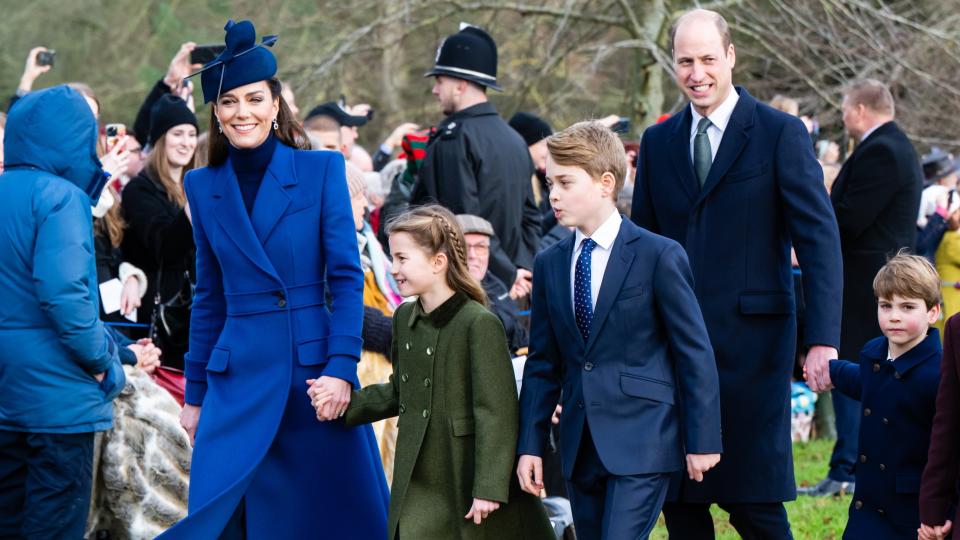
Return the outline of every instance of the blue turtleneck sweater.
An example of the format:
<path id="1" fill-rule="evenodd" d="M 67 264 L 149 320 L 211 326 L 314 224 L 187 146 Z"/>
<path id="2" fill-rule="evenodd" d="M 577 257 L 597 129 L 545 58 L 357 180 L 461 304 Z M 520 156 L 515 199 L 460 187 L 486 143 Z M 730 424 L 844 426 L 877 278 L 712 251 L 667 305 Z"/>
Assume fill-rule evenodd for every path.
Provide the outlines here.
<path id="1" fill-rule="evenodd" d="M 240 149 L 228 144 L 228 150 L 232 167 L 236 175 L 242 196 L 248 215 L 252 215 L 253 206 L 264 175 L 273 155 L 277 140 L 272 129 L 267 138 L 260 146 L 249 149 Z"/>

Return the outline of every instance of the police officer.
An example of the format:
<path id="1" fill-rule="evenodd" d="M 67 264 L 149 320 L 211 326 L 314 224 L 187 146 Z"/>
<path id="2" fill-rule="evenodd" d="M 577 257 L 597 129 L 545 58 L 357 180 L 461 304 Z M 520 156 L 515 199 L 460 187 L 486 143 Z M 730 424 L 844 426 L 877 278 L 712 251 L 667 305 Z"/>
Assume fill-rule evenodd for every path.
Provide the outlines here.
<path id="1" fill-rule="evenodd" d="M 420 174 L 411 198 L 412 206 L 436 201 L 456 214 L 474 214 L 491 222 L 496 234 L 491 238 L 490 271 L 506 284 L 515 286 L 523 295 L 530 290 L 532 264 L 540 234 L 540 220 L 530 181 L 534 166 L 524 140 L 499 115 L 486 96 L 486 88 L 501 90 L 496 81 L 497 61 L 496 43 L 484 30 L 464 24 L 459 32 L 446 38 L 439 47 L 434 66 L 425 76 L 436 78 L 433 91 L 446 118 L 440 123 L 430 139 Z"/>

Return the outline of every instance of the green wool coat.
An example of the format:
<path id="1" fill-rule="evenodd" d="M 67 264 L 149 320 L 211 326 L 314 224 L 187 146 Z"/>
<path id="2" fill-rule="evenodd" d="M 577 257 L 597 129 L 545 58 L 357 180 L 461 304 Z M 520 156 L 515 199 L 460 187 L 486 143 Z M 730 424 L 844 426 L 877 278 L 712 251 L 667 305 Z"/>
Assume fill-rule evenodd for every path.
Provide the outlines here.
<path id="1" fill-rule="evenodd" d="M 388 383 L 369 386 L 353 394 L 344 421 L 351 426 L 399 415 L 395 461 L 388 522 L 388 539 L 417 540 L 474 540 L 484 539 L 551 540 L 555 538 L 541 501 L 521 491 L 514 471 L 518 430 L 518 404 L 515 382 L 504 330 L 499 320 L 480 304 L 459 293 L 427 315 L 418 302 L 404 303 L 394 313 L 392 355 L 395 370 Z M 498 501 L 502 505 L 478 526 L 465 519 L 474 498 Z"/>

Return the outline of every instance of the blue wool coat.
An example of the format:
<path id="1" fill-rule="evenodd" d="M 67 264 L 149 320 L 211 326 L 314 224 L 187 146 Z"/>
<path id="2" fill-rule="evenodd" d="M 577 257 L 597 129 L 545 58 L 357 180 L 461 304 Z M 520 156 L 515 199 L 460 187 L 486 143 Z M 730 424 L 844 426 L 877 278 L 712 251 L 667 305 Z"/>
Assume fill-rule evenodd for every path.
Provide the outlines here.
<path id="1" fill-rule="evenodd" d="M 373 433 L 369 427 L 346 428 L 342 422 L 318 422 L 306 392 L 305 380 L 327 375 L 357 383 L 356 372 L 361 346 L 363 276 L 360 268 L 342 156 L 338 153 L 299 151 L 278 143 L 263 179 L 251 215 L 246 212 L 232 163 L 190 171 L 184 183 L 192 214 L 196 247 L 197 283 L 192 316 L 189 354 L 185 357 L 186 403 L 202 406 L 193 455 L 188 517 L 167 532 L 163 538 L 217 538 L 240 501 L 245 500 L 247 538 L 385 538 L 388 494 Z"/>
<path id="2" fill-rule="evenodd" d="M 860 354 L 859 364 L 847 361 L 830 361 L 831 381 L 840 392 L 861 402 L 861 421 L 858 441 L 859 455 L 855 470 L 856 488 L 849 512 L 849 519 L 843 538 L 851 540 L 868 538 L 874 540 L 915 539 L 920 525 L 919 510 L 919 491 L 922 472 L 927 460 L 940 376 L 941 342 L 938 330 L 932 327 L 924 341 L 892 362 L 888 361 L 888 340 L 884 337 L 873 339 L 864 346 Z"/>
<path id="3" fill-rule="evenodd" d="M 638 225 L 679 242 L 688 254 L 696 294 L 713 347 L 719 376 L 722 431 L 724 456 L 699 484 L 683 476 L 679 496 L 685 502 L 778 502 L 795 498 L 790 429 L 790 381 L 796 353 L 796 312 L 790 250 L 794 246 L 802 268 L 806 311 L 804 345 L 838 346 L 842 291 L 842 263 L 837 225 L 804 124 L 797 119 L 759 102 L 739 87 L 739 97 L 702 189 L 695 177 L 690 148 L 692 114 L 688 106 L 664 122 L 648 128 L 642 138 L 631 216 Z"/>
<path id="4" fill-rule="evenodd" d="M 0 304 L 0 430 L 41 433 L 80 433 L 109 429 L 112 424 L 112 400 L 122 389 L 126 380 L 117 356 L 117 345 L 99 320 L 99 298 L 90 202 L 98 199 L 106 180 L 95 151 L 97 124 L 89 106 L 79 93 L 63 85 L 24 96 L 11 110 L 5 132 L 6 169 L 0 178 L 0 287 L 3 300 Z M 92 375 L 107 372 L 104 381 L 98 384 Z"/>

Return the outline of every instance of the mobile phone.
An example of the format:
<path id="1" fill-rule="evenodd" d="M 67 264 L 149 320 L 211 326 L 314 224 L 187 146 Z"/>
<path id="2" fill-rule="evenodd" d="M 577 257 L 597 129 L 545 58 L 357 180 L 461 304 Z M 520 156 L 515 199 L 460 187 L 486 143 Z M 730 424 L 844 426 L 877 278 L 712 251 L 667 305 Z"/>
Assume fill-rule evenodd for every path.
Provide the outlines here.
<path id="1" fill-rule="evenodd" d="M 619 134 L 625 134 L 629 132 L 631 124 L 630 119 L 625 117 L 620 117 L 617 123 L 614 124 L 611 128 L 612 131 Z"/>
<path id="2" fill-rule="evenodd" d="M 56 52 L 55 50 L 48 50 L 46 51 L 39 51 L 36 56 L 36 64 L 39 66 L 53 66 L 55 58 Z"/>
<path id="3" fill-rule="evenodd" d="M 112 151 L 116 146 L 126 135 L 126 126 L 121 123 L 113 123 L 105 125 L 106 145 L 106 152 Z"/>
<path id="4" fill-rule="evenodd" d="M 195 47 L 190 56 L 190 60 L 191 64 L 207 64 L 216 58 L 225 49 L 225 45 L 213 44 L 201 45 Z"/>

